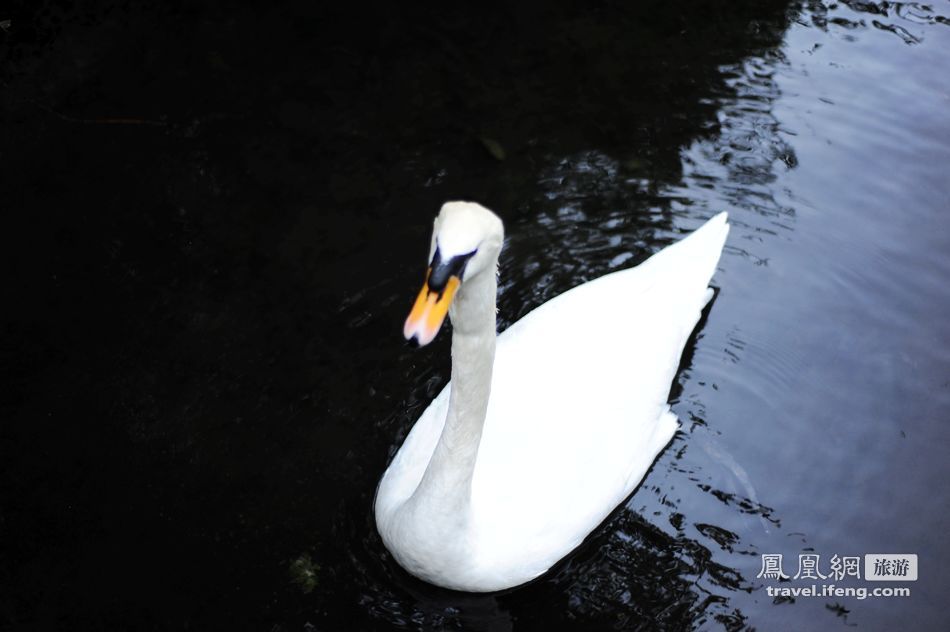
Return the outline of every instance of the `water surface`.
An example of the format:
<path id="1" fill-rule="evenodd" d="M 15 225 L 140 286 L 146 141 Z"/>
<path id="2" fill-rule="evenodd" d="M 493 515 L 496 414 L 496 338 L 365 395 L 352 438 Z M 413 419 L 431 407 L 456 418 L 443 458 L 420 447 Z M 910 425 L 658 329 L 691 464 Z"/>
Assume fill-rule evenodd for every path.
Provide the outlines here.
<path id="1" fill-rule="evenodd" d="M 431 13 L 400 7 L 378 13 L 299 2 L 279 11 L 107 2 L 82 7 L 43 2 L 14 15 L 3 34 L 4 257 L 11 298 L 4 324 L 4 390 L 0 469 L 0 621 L 14 628 L 329 629 L 793 629 L 947 627 L 942 594 L 950 587 L 946 453 L 950 440 L 950 305 L 948 8 L 945 3 L 658 2 Z M 431 219 L 444 199 L 476 198 L 505 218 L 508 237 L 501 261 L 500 327 L 576 284 L 641 261 L 723 209 L 734 226 L 713 284 L 721 289 L 689 346 L 670 398 L 682 427 L 629 501 L 553 572 L 526 587 L 495 595 L 464 595 L 430 587 L 399 570 L 380 543 L 370 513 L 376 482 L 413 422 L 449 378 L 448 336 L 419 351 L 403 346 L 399 329 L 423 274 Z M 762 553 L 783 553 L 789 571 L 803 551 L 830 556 L 886 552 L 919 554 L 921 575 L 908 599 L 771 598 L 759 574 Z"/>

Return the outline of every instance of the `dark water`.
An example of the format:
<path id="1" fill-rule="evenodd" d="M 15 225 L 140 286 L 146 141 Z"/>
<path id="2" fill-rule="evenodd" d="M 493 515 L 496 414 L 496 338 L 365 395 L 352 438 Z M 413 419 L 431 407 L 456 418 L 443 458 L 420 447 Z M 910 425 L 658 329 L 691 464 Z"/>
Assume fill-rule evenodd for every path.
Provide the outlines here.
<path id="1" fill-rule="evenodd" d="M 950 306 L 950 7 L 944 2 L 649 2 L 429 11 L 297 2 L 278 10 L 183 3 L 31 2 L 2 15 L 2 180 L 4 291 L 2 424 L 0 441 L 0 627 L 27 629 L 666 629 L 946 629 L 945 597 L 949 588 Z M 552 572 L 528 586 L 498 595 L 464 595 L 429 587 L 399 570 L 382 547 L 370 516 L 375 484 L 410 425 L 449 377 L 448 337 L 420 351 L 402 345 L 400 327 L 422 276 L 431 218 L 444 200 L 475 198 L 503 215 L 509 236 L 502 259 L 499 323 L 506 326 L 549 297 L 611 270 L 635 264 L 720 210 L 730 210 L 733 229 L 715 281 L 721 291 L 689 348 L 670 398 L 683 426 L 629 502 Z M 802 552 L 833 556 L 916 552 L 921 574 L 906 598 L 772 598 L 759 574 L 763 553 L 782 553 L 791 575 Z"/>

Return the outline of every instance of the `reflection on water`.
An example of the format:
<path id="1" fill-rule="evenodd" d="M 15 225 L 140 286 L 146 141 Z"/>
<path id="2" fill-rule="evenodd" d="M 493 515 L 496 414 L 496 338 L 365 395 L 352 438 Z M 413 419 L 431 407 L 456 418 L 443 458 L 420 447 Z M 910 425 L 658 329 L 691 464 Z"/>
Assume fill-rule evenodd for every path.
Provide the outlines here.
<path id="1" fill-rule="evenodd" d="M 14 391 L 4 440 L 4 497 L 17 499 L 0 522 L 5 540 L 18 542 L 0 598 L 0 621 L 29 624 L 42 615 L 61 626 L 218 628 L 234 621 L 269 629 L 621 629 L 897 627 L 908 618 L 938 629 L 946 574 L 916 583 L 912 600 L 771 599 L 758 575 L 761 553 L 841 555 L 917 552 L 923 568 L 950 569 L 950 551 L 931 532 L 947 519 L 944 455 L 950 406 L 946 207 L 948 22 L 942 7 L 918 3 L 652 2 L 579 10 L 555 6 L 467 16 L 400 9 L 370 15 L 303 2 L 261 14 L 213 4 L 191 15 L 163 5 L 134 9 L 103 0 L 100 15 L 44 4 L 4 46 L 12 122 L 4 132 L 27 155 L 1 166 L 24 186 L 11 195 L 20 208 L 12 259 L 37 263 L 21 272 L 12 323 Z M 375 483 L 414 421 L 449 379 L 448 335 L 421 351 L 401 346 L 398 330 L 422 273 L 431 217 L 445 198 L 474 197 L 504 216 L 508 235 L 501 262 L 499 325 L 505 328 L 537 305 L 578 284 L 637 263 L 724 209 L 734 226 L 714 283 L 721 288 L 688 348 L 670 398 L 682 427 L 635 494 L 576 551 L 532 585 L 491 596 L 442 591 L 411 578 L 391 560 L 376 534 L 371 512 Z M 147 573 L 128 583 L 130 550 Z"/>

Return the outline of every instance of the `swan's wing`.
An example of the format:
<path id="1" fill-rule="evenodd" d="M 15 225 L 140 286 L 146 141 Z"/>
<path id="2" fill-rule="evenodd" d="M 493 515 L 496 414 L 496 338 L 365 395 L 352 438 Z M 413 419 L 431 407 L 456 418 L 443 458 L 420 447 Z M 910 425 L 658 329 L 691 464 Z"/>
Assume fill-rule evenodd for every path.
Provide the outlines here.
<path id="1" fill-rule="evenodd" d="M 537 575 L 572 549 L 634 489 L 657 455 L 673 436 L 678 424 L 665 403 L 684 346 L 708 298 L 708 287 L 729 228 L 722 213 L 685 239 L 661 251 L 636 268 L 611 274 L 568 291 L 531 312 L 499 337 L 489 407 L 473 481 L 473 510 L 486 566 L 496 568 L 523 561 L 537 565 Z"/>
<path id="2" fill-rule="evenodd" d="M 377 520 L 384 519 L 409 498 L 418 486 L 427 467 L 443 429 L 448 409 L 450 387 L 448 383 L 425 410 L 413 426 L 381 479 L 376 495 L 375 508 Z"/>

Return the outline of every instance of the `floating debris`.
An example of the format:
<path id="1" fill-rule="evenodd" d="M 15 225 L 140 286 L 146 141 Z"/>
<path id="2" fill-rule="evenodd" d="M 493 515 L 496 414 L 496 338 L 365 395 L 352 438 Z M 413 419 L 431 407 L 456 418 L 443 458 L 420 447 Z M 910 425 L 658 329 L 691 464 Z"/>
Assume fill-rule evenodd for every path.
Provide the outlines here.
<path id="1" fill-rule="evenodd" d="M 480 137 L 479 140 L 492 157 L 499 161 L 504 161 L 506 158 L 506 153 L 502 145 L 497 141 L 491 138 L 485 137 Z"/>
<path id="2" fill-rule="evenodd" d="M 320 567 L 311 560 L 309 554 L 305 554 L 300 556 L 290 564 L 289 571 L 293 583 L 299 586 L 304 594 L 309 594 L 318 584 L 318 574 Z"/>

